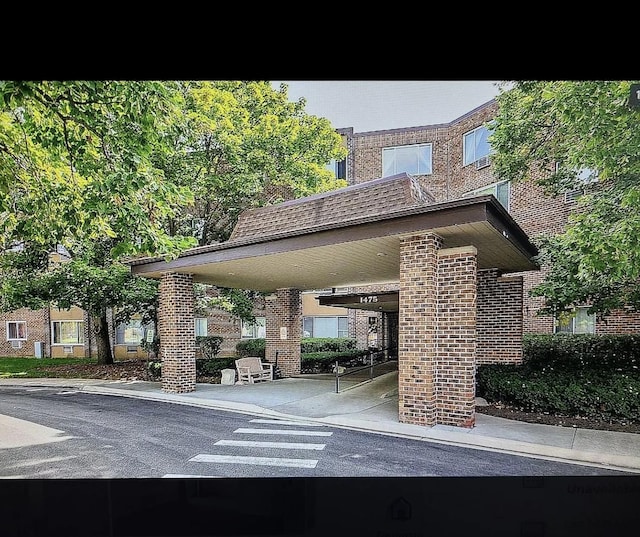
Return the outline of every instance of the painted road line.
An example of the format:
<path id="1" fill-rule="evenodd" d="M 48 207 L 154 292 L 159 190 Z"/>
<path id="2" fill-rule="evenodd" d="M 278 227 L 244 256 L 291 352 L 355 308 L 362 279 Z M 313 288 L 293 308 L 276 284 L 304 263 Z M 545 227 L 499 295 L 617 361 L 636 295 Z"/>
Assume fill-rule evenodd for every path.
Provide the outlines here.
<path id="1" fill-rule="evenodd" d="M 325 427 L 325 424 L 311 423 L 303 423 L 294 421 L 290 421 L 273 419 L 253 419 L 249 421 L 252 423 L 274 424 L 283 425 L 289 425 L 309 427 Z"/>
<path id="2" fill-rule="evenodd" d="M 275 448 L 288 449 L 323 450 L 327 444 L 303 443 L 277 442 L 247 441 L 225 440 L 221 440 L 214 443 L 214 445 L 225 446 L 250 447 Z"/>
<path id="3" fill-rule="evenodd" d="M 257 434 L 268 434 L 275 435 L 280 434 L 284 435 L 315 436 L 330 436 L 334 433 L 331 432 L 319 431 L 291 430 L 271 429 L 261 429 L 243 428 L 239 428 L 234 431 L 234 433 Z"/>
<path id="4" fill-rule="evenodd" d="M 190 479 L 195 478 L 193 479 L 208 478 L 221 478 L 221 476 L 198 475 L 188 474 L 166 474 L 161 477 L 164 478 L 171 478 L 186 479 Z"/>
<path id="5" fill-rule="evenodd" d="M 311 468 L 315 468 L 319 460 L 307 459 L 294 459 L 282 458 L 260 457 L 201 454 L 189 459 L 189 462 L 222 463 L 248 465 L 275 466 L 284 467 Z"/>

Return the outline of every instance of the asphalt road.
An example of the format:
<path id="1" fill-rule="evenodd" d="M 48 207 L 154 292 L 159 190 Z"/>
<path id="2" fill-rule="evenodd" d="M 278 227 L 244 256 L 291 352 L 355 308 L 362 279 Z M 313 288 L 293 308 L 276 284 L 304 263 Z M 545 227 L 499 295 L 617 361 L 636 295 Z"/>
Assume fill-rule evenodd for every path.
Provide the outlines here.
<path id="1" fill-rule="evenodd" d="M 334 477 L 453 477 L 512 476 L 614 476 L 627 474 L 588 466 L 518 456 L 330 427 L 261 419 L 234 413 L 159 402 L 82 393 L 73 390 L 27 387 L 0 387 L 0 428 L 0 477 L 15 479 L 192 478 L 216 477 L 229 478 Z"/>

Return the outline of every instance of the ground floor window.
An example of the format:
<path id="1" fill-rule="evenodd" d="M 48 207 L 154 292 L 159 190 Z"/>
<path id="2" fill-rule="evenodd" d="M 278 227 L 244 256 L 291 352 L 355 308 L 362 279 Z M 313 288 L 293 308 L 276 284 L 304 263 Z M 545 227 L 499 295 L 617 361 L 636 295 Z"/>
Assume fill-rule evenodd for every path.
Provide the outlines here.
<path id="1" fill-rule="evenodd" d="M 555 324 L 555 333 L 570 333 L 574 334 L 591 333 L 591 334 L 595 333 L 595 314 L 588 314 L 588 307 L 576 307 L 572 311 L 560 313 L 557 318 Z"/>
<path id="2" fill-rule="evenodd" d="M 242 328 L 241 337 L 245 339 L 266 338 L 266 317 L 255 317 L 255 323 L 249 323 L 245 321 L 242 321 Z"/>
<path id="3" fill-rule="evenodd" d="M 144 340 L 146 331 L 154 327 L 151 323 L 144 325 L 141 320 L 133 319 L 126 323 L 120 323 L 116 329 L 116 344 L 121 345 L 140 345 L 143 340 Z"/>
<path id="4" fill-rule="evenodd" d="M 303 318 L 303 337 L 322 338 L 327 338 L 348 337 L 348 317 L 307 316 Z"/>
<path id="5" fill-rule="evenodd" d="M 61 344 L 65 345 L 82 344 L 84 343 L 84 321 L 69 320 L 71 321 L 52 321 L 53 344 Z"/>
<path id="6" fill-rule="evenodd" d="M 195 318 L 195 337 L 203 337 L 208 335 L 207 318 Z"/>
<path id="7" fill-rule="evenodd" d="M 6 325 L 7 341 L 23 341 L 27 339 L 27 328 L 26 321 L 7 321 Z"/>

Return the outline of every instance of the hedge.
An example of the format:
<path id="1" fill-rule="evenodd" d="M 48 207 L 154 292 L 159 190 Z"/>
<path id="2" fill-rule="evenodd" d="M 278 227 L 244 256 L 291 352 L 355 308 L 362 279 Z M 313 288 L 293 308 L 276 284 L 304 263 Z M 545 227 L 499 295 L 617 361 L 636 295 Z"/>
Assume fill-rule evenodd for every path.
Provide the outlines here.
<path id="1" fill-rule="evenodd" d="M 353 338 L 302 338 L 301 343 L 301 353 L 322 352 L 343 352 L 356 349 L 356 340 Z M 245 339 L 236 344 L 236 351 L 239 356 L 254 356 L 265 357 L 265 338 Z"/>
<path id="2" fill-rule="evenodd" d="M 640 337 L 635 335 L 528 335 L 523 338 L 523 365 L 503 364 L 479 365 L 476 377 L 478 394 L 490 401 L 513 405 L 523 410 L 586 417 L 624 423 L 640 421 L 640 373 L 638 362 Z"/>

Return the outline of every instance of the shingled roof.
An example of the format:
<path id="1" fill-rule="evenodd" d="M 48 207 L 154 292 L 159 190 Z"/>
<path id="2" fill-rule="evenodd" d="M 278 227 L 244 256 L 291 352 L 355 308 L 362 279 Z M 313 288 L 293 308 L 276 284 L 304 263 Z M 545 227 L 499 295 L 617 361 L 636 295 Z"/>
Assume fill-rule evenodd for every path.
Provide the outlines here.
<path id="1" fill-rule="evenodd" d="M 381 216 L 411 207 L 429 205 L 435 203 L 435 198 L 421 186 L 418 180 L 403 172 L 400 174 L 366 182 L 323 193 L 281 203 L 245 211 L 241 214 L 229 240 L 232 241 L 255 238 L 303 230 L 308 231 L 318 227 L 334 224 L 343 224 L 370 216 Z"/>

